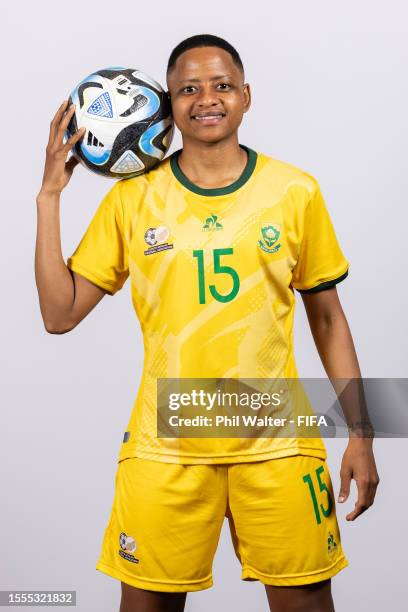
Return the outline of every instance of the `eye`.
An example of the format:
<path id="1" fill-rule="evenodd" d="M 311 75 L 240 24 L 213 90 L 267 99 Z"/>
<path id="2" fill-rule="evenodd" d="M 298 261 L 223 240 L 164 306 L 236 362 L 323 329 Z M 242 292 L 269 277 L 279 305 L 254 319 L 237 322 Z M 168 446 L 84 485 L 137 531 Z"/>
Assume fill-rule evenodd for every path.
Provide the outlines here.
<path id="1" fill-rule="evenodd" d="M 192 92 L 194 89 L 194 87 L 192 86 L 188 86 L 184 87 L 181 91 L 184 93 L 192 93 Z"/>
<path id="2" fill-rule="evenodd" d="M 217 87 L 222 88 L 222 90 L 226 91 L 227 90 L 231 88 L 231 85 L 227 83 L 219 83 Z"/>

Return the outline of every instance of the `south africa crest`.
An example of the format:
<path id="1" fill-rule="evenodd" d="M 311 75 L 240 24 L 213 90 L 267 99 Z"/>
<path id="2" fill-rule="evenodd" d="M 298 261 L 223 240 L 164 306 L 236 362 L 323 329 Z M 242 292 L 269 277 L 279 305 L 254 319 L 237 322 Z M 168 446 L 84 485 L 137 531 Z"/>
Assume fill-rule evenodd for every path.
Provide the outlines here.
<path id="1" fill-rule="evenodd" d="M 270 223 L 263 223 L 260 230 L 262 239 L 258 240 L 258 246 L 264 251 L 268 253 L 273 253 L 279 250 L 282 245 L 278 242 L 281 233 L 280 228 L 282 227 L 278 224 L 268 222 Z"/>

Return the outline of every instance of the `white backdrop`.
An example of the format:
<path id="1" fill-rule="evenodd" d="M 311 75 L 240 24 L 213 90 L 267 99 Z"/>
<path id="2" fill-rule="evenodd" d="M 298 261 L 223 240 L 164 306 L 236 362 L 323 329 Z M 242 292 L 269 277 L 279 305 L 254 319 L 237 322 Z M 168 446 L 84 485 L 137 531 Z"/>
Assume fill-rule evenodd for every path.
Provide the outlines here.
<path id="1" fill-rule="evenodd" d="M 318 179 L 344 252 L 351 264 L 349 277 L 337 288 L 353 334 L 363 374 L 367 377 L 406 377 L 407 294 L 405 273 L 407 212 L 407 10 L 404 2 L 298 0 L 242 3 L 208 1 L 198 4 L 182 0 L 142 5 L 130 1 L 53 3 L 49 0 L 37 3 L 14 3 L 2 12 L 1 54 L 4 62 L 0 118 L 1 130 L 2 215 L 1 232 L 2 295 L 1 304 L 3 397 L 0 426 L 2 503 L 0 511 L 0 589 L 76 589 L 79 612 L 111 612 L 119 608 L 120 583 L 94 570 L 112 503 L 117 454 L 141 376 L 143 347 L 140 329 L 131 306 L 129 281 L 115 298 L 107 296 L 73 332 L 58 336 L 45 333 L 40 314 L 34 274 L 36 215 L 35 197 L 40 187 L 49 122 L 60 103 L 80 79 L 95 69 L 119 64 L 142 69 L 164 84 L 166 63 L 171 50 L 183 37 L 208 32 L 227 38 L 241 53 L 254 102 L 241 127 L 240 142 L 304 169 Z M 393 612 L 406 610 L 403 566 L 406 562 L 406 440 L 377 440 L 374 445 L 381 481 L 375 506 L 352 524 L 343 519 L 355 504 L 355 490 L 345 506 L 337 505 L 342 541 L 351 566 L 332 579 L 337 612 L 363 609 L 378 612 L 388 607 L 391 595 Z M 237 611 L 268 609 L 262 584 L 240 582 L 240 567 L 233 553 L 228 530 L 224 528 L 214 566 L 214 588 L 188 595 L 187 612 L 224 609 L 226 602 Z M 61 213 L 64 258 L 72 253 L 111 182 L 79 167 L 63 195 Z M 325 376 L 299 298 L 295 331 L 297 366 L 302 377 Z M 337 494 L 340 462 L 346 440 L 327 440 L 328 462 Z M 181 144 L 177 135 L 172 150 Z"/>

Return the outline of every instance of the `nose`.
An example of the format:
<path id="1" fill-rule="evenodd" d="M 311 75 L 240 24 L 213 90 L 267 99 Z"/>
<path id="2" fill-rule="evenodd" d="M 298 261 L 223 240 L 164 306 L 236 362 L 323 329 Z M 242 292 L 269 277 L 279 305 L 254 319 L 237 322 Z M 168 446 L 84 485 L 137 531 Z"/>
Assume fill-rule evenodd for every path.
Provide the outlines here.
<path id="1" fill-rule="evenodd" d="M 213 106 L 218 104 L 219 100 L 216 91 L 212 88 L 210 84 L 206 85 L 203 85 L 200 90 L 198 99 L 196 104 L 200 107 L 208 107 Z"/>

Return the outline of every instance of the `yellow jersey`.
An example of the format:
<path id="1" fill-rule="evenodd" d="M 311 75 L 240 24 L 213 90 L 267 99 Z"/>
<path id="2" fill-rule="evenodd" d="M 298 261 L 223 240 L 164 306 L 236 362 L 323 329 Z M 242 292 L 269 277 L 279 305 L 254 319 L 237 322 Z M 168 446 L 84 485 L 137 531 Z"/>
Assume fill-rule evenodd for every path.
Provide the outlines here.
<path id="1" fill-rule="evenodd" d="M 227 187 L 208 189 L 192 184 L 178 165 L 178 150 L 149 172 L 131 179 L 117 181 L 101 202 L 77 248 L 67 262 L 68 267 L 114 296 L 130 275 L 132 301 L 144 337 L 144 367 L 140 385 L 120 451 L 119 460 L 132 457 L 175 463 L 226 463 L 256 461 L 298 454 L 327 458 L 322 438 L 164 438 L 157 435 L 157 379 L 212 378 L 254 378 L 259 379 L 298 378 L 293 349 L 294 292 L 313 292 L 332 287 L 347 276 L 349 265 L 341 250 L 317 180 L 302 170 L 241 145 L 247 151 L 247 164 L 240 178 Z"/>

